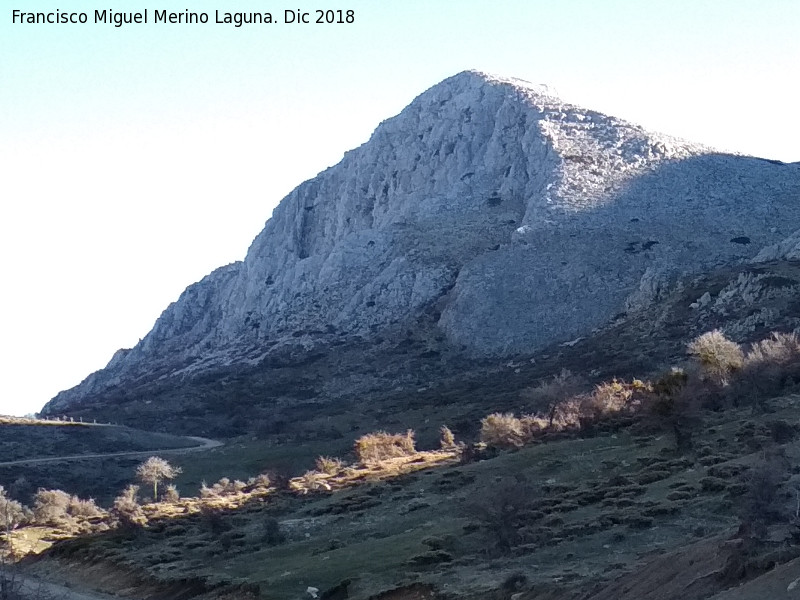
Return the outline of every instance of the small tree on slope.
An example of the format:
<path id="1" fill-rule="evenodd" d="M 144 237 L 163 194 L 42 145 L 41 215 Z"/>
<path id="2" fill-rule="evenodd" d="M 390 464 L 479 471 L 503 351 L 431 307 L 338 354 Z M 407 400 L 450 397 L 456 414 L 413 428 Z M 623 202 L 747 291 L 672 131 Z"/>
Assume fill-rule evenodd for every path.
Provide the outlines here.
<path id="1" fill-rule="evenodd" d="M 153 497 L 156 502 L 158 498 L 158 486 L 160 482 L 166 479 L 172 480 L 183 471 L 178 467 L 174 467 L 162 458 L 153 456 L 149 458 L 137 467 L 137 476 L 142 482 L 153 484 Z"/>

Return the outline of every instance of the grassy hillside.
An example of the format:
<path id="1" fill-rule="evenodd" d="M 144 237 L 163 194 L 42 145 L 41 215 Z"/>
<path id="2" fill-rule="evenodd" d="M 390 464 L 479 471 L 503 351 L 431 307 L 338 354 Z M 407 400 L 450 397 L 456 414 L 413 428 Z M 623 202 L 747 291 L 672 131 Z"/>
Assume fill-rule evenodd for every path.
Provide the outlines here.
<path id="1" fill-rule="evenodd" d="M 170 425 L 214 428 L 213 414 L 218 414 L 228 431 L 240 431 L 224 448 L 171 460 L 185 471 L 176 481 L 183 496 L 196 496 L 203 481 L 209 484 L 204 497 L 142 506 L 144 526 L 113 528 L 102 533 L 57 542 L 36 564 L 44 572 L 92 563 L 109 591 L 143 595 L 184 593 L 186 597 L 299 598 L 312 586 L 325 598 L 401 600 L 495 598 L 522 600 L 699 600 L 712 597 L 756 600 L 759 592 L 779 585 L 770 578 L 776 565 L 800 578 L 800 534 L 795 493 L 800 487 L 800 345 L 743 346 L 747 355 L 716 379 L 703 360 L 688 361 L 687 343 L 703 332 L 720 327 L 737 342 L 754 342 L 773 330 L 790 331 L 799 326 L 800 264 L 787 262 L 727 269 L 677 284 L 645 312 L 623 316 L 592 336 L 502 363 L 468 363 L 434 348 L 437 340 L 417 340 L 394 354 L 354 347 L 301 365 L 278 366 L 220 381 L 190 382 L 191 392 L 217 390 L 201 399 L 196 413 L 183 403 Z M 582 377 L 584 390 L 559 407 L 566 426 L 552 427 L 540 416 L 534 434 L 520 428 L 505 447 L 482 446 L 482 417 L 497 412 L 521 415 L 547 409 L 540 390 L 565 368 Z M 376 428 L 400 433 L 410 428 L 417 432 L 417 447 L 428 452 L 373 465 L 358 465 L 352 443 Z M 72 484 L 103 490 L 104 498 L 133 480 L 135 460 L 76 470 Z M 327 394 L 259 396 L 270 374 L 298 374 L 300 388 L 312 380 Z M 621 411 L 604 415 L 594 384 L 635 375 L 642 382 L 608 387 L 623 399 Z M 321 455 L 341 457 L 349 465 L 330 474 L 306 473 Z M 465 446 L 437 455 L 442 424 L 447 424 Z M 230 416 L 246 406 L 255 425 L 237 428 Z M 119 409 L 129 419 L 140 413 L 135 397 Z M 269 471 L 271 484 L 247 484 L 247 478 Z M 662 376 L 673 366 L 687 367 L 686 377 Z M 30 532 L 53 540 L 71 535 Z M 232 389 L 243 395 L 224 401 Z M 185 387 L 164 394 L 189 394 Z M 587 407 L 600 415 L 587 420 Z"/>
<path id="2" fill-rule="evenodd" d="M 257 584 L 262 598 L 297 598 L 311 585 L 324 591 L 346 586 L 349 598 L 369 598 L 385 590 L 423 584 L 446 598 L 503 598 L 506 589 L 524 593 L 519 598 L 538 598 L 537 590 L 550 589 L 564 599 L 592 592 L 598 598 L 658 598 L 667 597 L 604 592 L 619 577 L 635 579 L 662 554 L 700 542 L 711 546 L 720 575 L 698 586 L 699 574 L 691 569 L 672 575 L 672 598 L 703 598 L 769 569 L 769 564 L 800 555 L 800 548 L 767 540 L 737 557 L 738 545 L 724 550 L 746 516 L 751 475 L 765 469 L 767 456 L 796 465 L 800 456 L 797 427 L 783 427 L 800 421 L 800 396 L 788 396 L 770 401 L 768 414 L 754 415 L 749 407 L 706 414 L 703 433 L 690 453 L 678 453 L 670 433 L 626 427 L 598 437 L 553 439 L 518 449 L 485 454 L 482 460 L 435 465 L 422 460 L 423 471 L 387 473 L 373 467 L 338 491 L 271 491 L 235 509 L 220 504 L 182 516 L 154 517 L 143 530 L 120 530 L 55 546 L 46 560 L 97 562 L 134 569 L 165 585 L 170 581 L 193 578 L 206 582 L 206 587 Z M 789 519 L 772 526 L 773 537 L 790 533 Z M 741 572 L 725 572 L 735 558 L 748 567 Z M 798 477 L 791 468 L 786 487 Z M 687 590 L 696 588 L 704 594 L 689 595 Z"/>

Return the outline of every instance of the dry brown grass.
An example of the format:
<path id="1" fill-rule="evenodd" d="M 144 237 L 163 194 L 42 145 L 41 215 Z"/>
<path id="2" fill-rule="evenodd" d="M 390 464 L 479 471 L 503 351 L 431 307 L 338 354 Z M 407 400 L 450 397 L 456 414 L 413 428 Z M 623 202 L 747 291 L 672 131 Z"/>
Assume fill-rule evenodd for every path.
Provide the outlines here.
<path id="1" fill-rule="evenodd" d="M 358 485 L 366 481 L 378 481 L 392 478 L 417 471 L 454 463 L 460 461 L 461 451 L 459 447 L 448 450 L 418 451 L 410 454 L 389 458 L 363 465 L 348 466 L 336 475 L 329 475 L 315 471 L 310 471 L 301 476 L 290 480 L 289 488 L 302 492 L 309 489 L 308 483 L 318 490 L 334 491 Z"/>
<path id="2" fill-rule="evenodd" d="M 289 488 L 302 494 L 306 494 L 310 492 L 331 491 L 333 489 L 330 483 L 327 481 L 332 475 L 322 472 L 316 471 L 308 471 L 301 476 L 290 480 Z"/>

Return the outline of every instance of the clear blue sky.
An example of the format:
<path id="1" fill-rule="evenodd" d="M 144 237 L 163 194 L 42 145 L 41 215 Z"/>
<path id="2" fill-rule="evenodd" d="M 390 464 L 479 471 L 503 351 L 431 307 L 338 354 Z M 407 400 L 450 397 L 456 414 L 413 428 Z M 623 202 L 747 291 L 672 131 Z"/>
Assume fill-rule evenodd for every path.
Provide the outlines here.
<path id="1" fill-rule="evenodd" d="M 395 114 L 426 88 L 463 69 L 474 68 L 552 85 L 567 100 L 616 115 L 651 128 L 726 149 L 791 161 L 800 160 L 797 67 L 800 62 L 800 3 L 795 0 L 549 1 L 406 0 L 392 3 L 369 0 L 346 0 L 334 7 L 356 12 L 352 25 L 130 25 L 92 24 L 94 10 L 114 8 L 107 2 L 25 0 L 17 4 L 24 11 L 86 11 L 90 17 L 87 25 L 14 25 L 9 1 L 0 9 L 0 257 L 2 272 L 0 356 L 0 414 L 37 411 L 51 396 L 105 365 L 117 348 L 131 346 L 147 333 L 160 312 L 187 286 L 217 266 L 240 259 L 278 201 L 297 184 L 338 161 L 345 151 L 365 141 L 378 122 Z M 269 10 L 282 21 L 284 8 L 312 10 L 332 3 L 294 2 L 129 0 L 121 4 L 126 11 L 161 10 L 207 12 L 213 22 L 215 10 L 245 12 Z"/>

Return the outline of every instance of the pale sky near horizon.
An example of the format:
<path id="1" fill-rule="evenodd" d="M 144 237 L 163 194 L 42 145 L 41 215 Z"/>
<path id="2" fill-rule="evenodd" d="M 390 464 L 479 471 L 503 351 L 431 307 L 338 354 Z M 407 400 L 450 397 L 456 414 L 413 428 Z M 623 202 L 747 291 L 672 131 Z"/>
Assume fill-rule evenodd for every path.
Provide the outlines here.
<path id="1" fill-rule="evenodd" d="M 357 0 L 306 2 L 131 0 L 116 8 L 106 1 L 3 1 L 0 17 L 0 256 L 4 286 L 0 299 L 1 415 L 36 412 L 48 399 L 105 365 L 117 348 L 132 346 L 149 331 L 158 315 L 187 286 L 220 265 L 241 259 L 275 206 L 293 187 L 339 161 L 344 152 L 366 141 L 379 122 L 395 114 L 426 88 L 469 67 L 553 86 L 564 99 L 664 132 L 724 149 L 792 162 L 799 161 L 800 2 L 796 0 L 538 1 L 406 0 L 394 3 Z M 315 10 L 320 7 L 355 11 L 354 24 L 216 25 L 214 11 L 270 11 L 282 21 L 284 9 Z M 186 8 L 210 14 L 210 24 L 94 25 L 94 10 L 152 11 L 165 9 L 181 12 Z M 87 11 L 87 25 L 12 24 L 14 6 L 26 11 Z"/>

